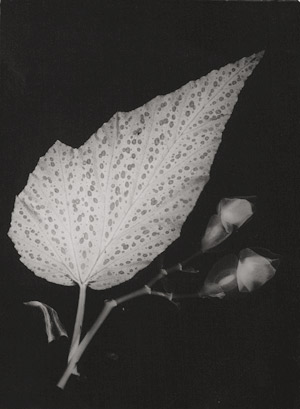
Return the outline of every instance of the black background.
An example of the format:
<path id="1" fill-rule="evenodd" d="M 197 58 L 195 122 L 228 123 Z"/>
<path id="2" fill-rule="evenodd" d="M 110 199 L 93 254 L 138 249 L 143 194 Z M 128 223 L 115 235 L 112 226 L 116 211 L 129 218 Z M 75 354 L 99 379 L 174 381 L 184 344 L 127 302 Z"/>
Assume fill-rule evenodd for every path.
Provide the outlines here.
<path id="1" fill-rule="evenodd" d="M 1 245 L 2 255 L 1 290 L 0 408 L 27 409 L 101 408 L 112 409 L 162 408 L 166 409 L 219 408 L 237 409 L 272 408 L 284 409 L 300 407 L 299 390 L 299 312 L 300 286 L 299 282 L 300 216 L 299 194 L 300 146 L 300 7 L 299 3 L 147 2 L 109 2 L 27 1 L 6 1 L 2 8 L 2 92 L 3 96 L 1 150 Z M 210 181 L 183 228 L 181 238 L 166 252 L 165 263 L 171 265 L 195 251 L 209 217 L 222 197 L 253 195 L 258 196 L 256 217 L 227 243 L 226 252 L 236 252 L 245 247 L 264 247 L 282 255 L 282 261 L 275 278 L 255 294 L 226 300 L 191 300 L 182 302 L 179 310 L 165 300 L 152 297 L 135 300 L 114 311 L 85 354 L 80 363 L 81 380 L 71 379 L 63 393 L 55 385 L 66 363 L 68 342 L 65 338 L 48 345 L 40 314 L 22 305 L 24 301 L 39 300 L 55 308 L 70 334 L 74 323 L 78 289 L 52 284 L 36 277 L 19 262 L 17 253 L 7 236 L 15 196 L 21 191 L 38 160 L 57 139 L 78 148 L 88 137 L 117 111 L 126 111 L 136 108 L 159 94 L 166 94 L 214 69 L 263 49 L 267 50 L 264 58 L 248 80 L 223 134 L 224 138 L 212 168 Z M 121 286 L 108 291 L 88 291 L 85 331 L 92 323 L 106 298 L 119 295 L 142 285 L 155 270 L 155 262 L 148 270 Z M 203 278 L 202 274 L 186 278 L 174 277 L 173 284 L 177 289 L 190 290 L 198 286 Z M 205 272 L 220 255 L 210 254 L 194 265 Z"/>

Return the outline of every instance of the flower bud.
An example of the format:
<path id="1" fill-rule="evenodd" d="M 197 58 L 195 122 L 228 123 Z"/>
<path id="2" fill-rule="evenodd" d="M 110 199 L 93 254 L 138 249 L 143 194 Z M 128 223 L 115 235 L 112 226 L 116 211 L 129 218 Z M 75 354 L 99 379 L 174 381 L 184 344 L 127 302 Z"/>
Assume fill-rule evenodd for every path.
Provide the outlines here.
<path id="1" fill-rule="evenodd" d="M 238 265 L 237 270 L 237 281 L 238 287 L 240 292 L 250 292 L 258 288 L 263 285 L 268 281 L 274 276 L 279 263 L 279 258 L 271 253 L 270 257 L 265 257 L 248 248 L 246 248 L 240 252 Z"/>
<path id="2" fill-rule="evenodd" d="M 207 276 L 203 286 L 199 293 L 199 296 L 204 297 L 215 297 L 222 298 L 228 293 L 232 291 L 237 288 L 236 272 L 238 263 L 238 258 L 234 255 L 229 255 L 224 257 L 220 260 L 214 264 Z"/>
<path id="3" fill-rule="evenodd" d="M 228 231 L 226 231 L 221 221 L 221 219 L 219 215 L 213 215 L 210 219 L 207 226 L 206 230 L 201 242 L 201 248 L 203 252 L 204 252 L 218 245 L 230 236 L 232 230 L 228 229 Z"/>
<path id="4" fill-rule="evenodd" d="M 212 216 L 209 221 L 205 232 L 201 242 L 201 248 L 203 252 L 208 250 L 217 246 L 230 236 L 235 228 L 238 228 L 244 224 L 253 214 L 253 204 L 245 198 L 223 198 L 220 202 L 217 209 L 218 213 Z"/>
<path id="5" fill-rule="evenodd" d="M 246 199 L 240 198 L 225 198 L 220 201 L 218 208 L 218 213 L 220 217 L 222 223 L 224 227 L 227 232 L 231 232 L 234 225 L 237 228 L 241 227 L 253 214 L 253 206 L 251 202 Z"/>
<path id="6" fill-rule="evenodd" d="M 213 266 L 208 274 L 202 287 L 199 293 L 199 297 L 215 297 L 222 298 L 227 294 L 237 289 L 241 292 L 251 292 L 262 286 L 274 276 L 279 263 L 279 257 L 267 251 L 269 256 L 264 256 L 257 253 L 253 250 L 246 248 L 240 252 L 239 259 L 234 255 L 229 255 L 224 257 L 216 263 Z"/>

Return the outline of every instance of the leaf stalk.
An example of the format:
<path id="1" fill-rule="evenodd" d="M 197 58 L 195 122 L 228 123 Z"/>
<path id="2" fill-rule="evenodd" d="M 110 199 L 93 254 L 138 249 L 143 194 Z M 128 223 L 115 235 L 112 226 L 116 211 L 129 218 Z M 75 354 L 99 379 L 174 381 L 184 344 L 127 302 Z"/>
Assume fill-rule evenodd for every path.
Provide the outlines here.
<path id="1" fill-rule="evenodd" d="M 86 292 L 86 285 L 80 285 L 77 312 L 75 322 L 72 339 L 68 357 L 68 362 L 70 362 L 75 350 L 76 350 L 79 344 L 80 340 L 83 322 L 85 308 Z M 77 369 L 75 367 L 74 370 L 74 374 L 78 375 Z"/>

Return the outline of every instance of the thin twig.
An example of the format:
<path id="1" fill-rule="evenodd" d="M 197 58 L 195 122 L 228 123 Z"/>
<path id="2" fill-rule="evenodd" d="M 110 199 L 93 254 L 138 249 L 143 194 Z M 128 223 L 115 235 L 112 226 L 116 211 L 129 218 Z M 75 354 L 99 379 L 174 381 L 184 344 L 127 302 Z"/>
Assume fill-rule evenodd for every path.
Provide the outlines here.
<path id="1" fill-rule="evenodd" d="M 164 269 L 160 269 L 159 273 L 150 280 L 147 284 L 148 287 L 152 288 L 155 283 L 164 277 L 168 274 L 168 271 Z"/>
<path id="2" fill-rule="evenodd" d="M 202 250 L 198 250 L 200 251 L 197 251 L 189 257 L 184 260 L 180 263 L 182 267 L 184 267 L 191 261 L 203 254 Z"/>
<path id="3" fill-rule="evenodd" d="M 172 300 L 173 299 L 179 299 L 196 298 L 202 298 L 200 294 L 198 293 L 191 293 L 189 294 L 173 294 Z"/>

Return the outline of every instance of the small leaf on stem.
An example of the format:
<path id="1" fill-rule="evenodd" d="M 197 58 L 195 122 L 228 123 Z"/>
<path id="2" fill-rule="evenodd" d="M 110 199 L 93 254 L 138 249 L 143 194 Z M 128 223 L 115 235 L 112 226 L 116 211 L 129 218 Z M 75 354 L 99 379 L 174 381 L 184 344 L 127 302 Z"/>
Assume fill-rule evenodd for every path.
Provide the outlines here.
<path id="1" fill-rule="evenodd" d="M 28 302 L 24 302 L 24 305 L 38 308 L 42 311 L 44 318 L 45 325 L 45 329 L 49 343 L 63 336 L 69 337 L 60 320 L 56 311 L 52 308 L 46 304 L 42 303 L 38 301 L 30 301 Z"/>

